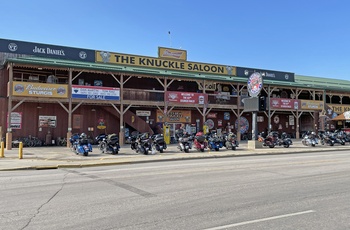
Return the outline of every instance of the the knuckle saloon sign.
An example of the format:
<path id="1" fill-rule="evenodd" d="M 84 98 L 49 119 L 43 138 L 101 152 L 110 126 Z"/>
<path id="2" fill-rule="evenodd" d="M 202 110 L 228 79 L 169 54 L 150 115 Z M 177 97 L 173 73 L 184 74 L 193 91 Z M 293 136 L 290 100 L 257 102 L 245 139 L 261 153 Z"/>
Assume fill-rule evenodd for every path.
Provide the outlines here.
<path id="1" fill-rule="evenodd" d="M 163 69 L 184 71 L 199 72 L 224 75 L 229 75 L 236 76 L 236 67 L 230 66 L 202 63 L 191 62 L 179 60 L 175 60 L 167 58 L 156 58 L 144 56 L 131 55 L 127 54 L 115 53 L 103 51 L 96 51 L 96 62 L 99 62 L 111 64 L 127 65 L 141 67 L 145 67 Z"/>

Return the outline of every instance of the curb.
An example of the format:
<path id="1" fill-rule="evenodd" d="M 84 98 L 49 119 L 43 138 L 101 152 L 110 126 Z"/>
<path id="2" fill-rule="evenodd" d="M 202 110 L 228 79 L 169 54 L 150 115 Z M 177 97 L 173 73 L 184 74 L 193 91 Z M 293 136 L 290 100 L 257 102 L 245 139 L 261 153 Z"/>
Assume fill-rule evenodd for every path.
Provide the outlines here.
<path id="1" fill-rule="evenodd" d="M 123 161 L 101 162 L 93 162 L 73 164 L 66 163 L 62 163 L 55 165 L 48 165 L 26 166 L 20 167 L 6 168 L 0 169 L 0 171 L 8 171 L 31 170 L 47 170 L 52 169 L 75 168 L 91 167 L 106 166 L 118 165 L 127 164 L 137 164 L 144 163 L 161 162 L 170 161 L 193 160 L 200 159 L 221 158 L 240 157 L 255 156 L 262 155 L 260 156 L 272 155 L 295 154 L 310 152 L 314 152 L 339 151 L 349 151 L 350 149 L 336 148 L 329 149 L 327 148 L 317 149 L 319 148 L 312 148 L 308 149 L 302 148 L 304 149 L 293 149 L 292 151 L 282 152 L 273 151 L 268 153 L 268 149 L 262 152 L 258 152 L 251 150 L 246 150 L 240 153 L 235 153 L 233 152 L 225 155 L 215 154 L 215 152 L 211 152 L 206 155 L 201 155 L 191 156 L 191 153 L 185 156 L 170 158 L 158 158 L 154 159 L 146 158 L 142 159 L 134 160 L 127 159 Z"/>

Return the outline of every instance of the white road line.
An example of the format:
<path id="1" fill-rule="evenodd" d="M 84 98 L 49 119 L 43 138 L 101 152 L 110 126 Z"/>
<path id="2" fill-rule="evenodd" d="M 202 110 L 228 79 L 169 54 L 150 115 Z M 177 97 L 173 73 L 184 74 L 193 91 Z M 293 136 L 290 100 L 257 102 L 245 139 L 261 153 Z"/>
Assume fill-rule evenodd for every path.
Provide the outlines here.
<path id="1" fill-rule="evenodd" d="M 289 217 L 293 216 L 306 214 L 316 212 L 313 210 L 309 210 L 307 211 L 299 212 L 276 216 L 265 218 L 254 220 L 237 223 L 228 225 L 220 226 L 212 228 L 204 229 L 207 230 L 217 230 L 224 229 L 232 227 L 240 226 L 250 224 L 255 223 L 272 220 Z"/>

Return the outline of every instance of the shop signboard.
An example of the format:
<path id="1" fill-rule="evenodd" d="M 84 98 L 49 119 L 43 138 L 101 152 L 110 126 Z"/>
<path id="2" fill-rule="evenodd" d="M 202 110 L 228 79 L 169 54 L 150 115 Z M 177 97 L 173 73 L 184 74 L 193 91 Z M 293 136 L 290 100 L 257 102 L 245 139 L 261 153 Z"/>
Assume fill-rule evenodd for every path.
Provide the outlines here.
<path id="1" fill-rule="evenodd" d="M 172 70 L 178 71 L 195 72 L 199 72 L 203 73 L 225 75 L 236 76 L 236 67 L 232 66 L 224 65 L 211 64 L 203 63 L 189 62 L 181 60 L 150 57 L 126 54 L 109 52 L 103 51 L 96 51 L 95 56 L 97 62 L 102 63 L 122 65 L 127 65 L 135 67 L 141 67 Z"/>
<path id="2" fill-rule="evenodd" d="M 161 58 L 166 58 L 173 59 L 182 60 L 186 61 L 187 59 L 187 51 L 185 50 L 177 49 L 162 47 L 158 47 L 158 57 Z"/>
<path id="3" fill-rule="evenodd" d="M 260 73 L 264 81 L 265 80 L 281 81 L 294 82 L 295 80 L 295 74 L 290 72 L 286 72 L 274 71 L 270 70 L 256 69 L 244 67 L 236 67 L 237 76 L 240 77 L 248 77 L 252 75 L 250 74 L 256 73 L 254 72 Z"/>
<path id="4" fill-rule="evenodd" d="M 270 98 L 270 109 L 274 110 L 275 109 L 281 109 L 296 110 L 300 108 L 299 102 L 300 101 L 296 99 L 278 98 Z"/>
<path id="5" fill-rule="evenodd" d="M 10 124 L 10 128 L 13 129 L 21 129 L 22 127 L 22 112 L 11 112 Z M 9 120 L 7 116 L 7 118 L 7 127 Z"/>
<path id="6" fill-rule="evenodd" d="M 170 102 L 186 104 L 197 104 L 202 105 L 206 104 L 208 100 L 208 96 L 207 94 L 197 93 L 187 92 L 183 92 L 167 91 L 166 94 L 166 101 Z"/>
<path id="7" fill-rule="evenodd" d="M 26 55 L 43 57 L 50 58 L 55 58 L 71 60 L 91 62 L 95 62 L 95 51 L 93 50 L 77 48 L 44 44 L 13 40 L 5 39 L 0 39 L 0 52 L 2 52 L 10 54 L 10 57 L 17 55 Z"/>
<path id="8" fill-rule="evenodd" d="M 136 115 L 139 116 L 144 116 L 148 117 L 151 116 L 151 111 L 143 110 L 136 110 Z"/>
<path id="9" fill-rule="evenodd" d="M 80 99 L 101 100 L 120 100 L 120 89 L 118 88 L 104 87 L 92 86 L 72 85 L 72 98 L 75 99 Z"/>
<path id="10" fill-rule="evenodd" d="M 191 111 L 189 110 L 172 110 L 167 114 L 167 118 L 165 120 L 164 114 L 159 110 L 157 110 L 157 118 L 156 122 L 160 122 L 179 123 L 190 123 L 191 121 Z"/>
<path id="11" fill-rule="evenodd" d="M 55 116 L 49 116 L 43 115 L 39 115 L 39 127 L 41 128 L 45 127 L 56 128 L 56 123 L 57 117 Z"/>
<path id="12" fill-rule="evenodd" d="M 330 111 L 327 111 L 327 113 L 331 114 L 331 112 L 333 112 L 337 114 L 341 114 L 345 112 L 350 111 L 350 105 L 346 105 L 334 104 L 327 104 L 327 106 Z"/>
<path id="13" fill-rule="evenodd" d="M 56 98 L 68 98 L 68 85 L 60 84 L 37 83 L 31 82 L 30 82 L 14 81 L 13 84 L 12 95 L 15 96 L 35 97 Z"/>
<path id="14" fill-rule="evenodd" d="M 324 106 L 324 102 L 323 101 L 309 100 L 300 100 L 300 106 L 301 110 L 323 110 Z"/>

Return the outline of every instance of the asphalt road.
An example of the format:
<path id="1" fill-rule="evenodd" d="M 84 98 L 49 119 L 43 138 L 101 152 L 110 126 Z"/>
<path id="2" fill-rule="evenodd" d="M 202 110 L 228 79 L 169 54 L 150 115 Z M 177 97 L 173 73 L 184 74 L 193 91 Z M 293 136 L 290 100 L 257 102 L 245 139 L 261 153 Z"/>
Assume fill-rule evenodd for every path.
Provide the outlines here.
<path id="1" fill-rule="evenodd" d="M 248 157 L 188 160 L 85 168 L 69 168 L 54 170 L 7 171 L 0 174 L 0 229 L 36 229 L 189 229 L 208 229 L 212 230 L 225 229 L 306 229 L 310 230 L 333 229 L 350 229 L 350 154 L 346 151 L 302 153 L 298 154 L 254 156 Z"/>

